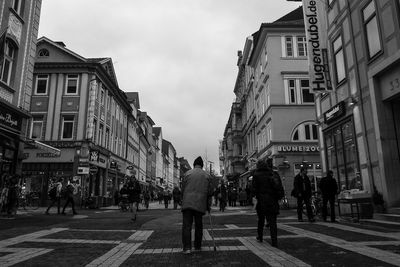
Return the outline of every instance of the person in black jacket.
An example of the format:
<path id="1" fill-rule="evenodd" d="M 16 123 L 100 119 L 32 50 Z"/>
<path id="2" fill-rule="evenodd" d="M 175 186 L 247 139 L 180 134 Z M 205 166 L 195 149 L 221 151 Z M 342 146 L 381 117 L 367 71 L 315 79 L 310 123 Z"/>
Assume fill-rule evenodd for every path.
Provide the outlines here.
<path id="1" fill-rule="evenodd" d="M 303 221 L 302 217 L 303 207 L 303 203 L 305 203 L 307 212 L 308 219 L 311 223 L 315 221 L 313 214 L 312 215 L 311 202 L 310 204 L 312 192 L 310 179 L 307 175 L 307 170 L 304 166 L 300 169 L 300 173 L 295 176 L 294 181 L 294 189 L 292 195 L 297 198 L 297 207 L 298 221 L 301 222 Z"/>
<path id="2" fill-rule="evenodd" d="M 277 248 L 277 216 L 279 213 L 279 200 L 283 198 L 284 194 L 284 191 L 281 180 L 278 173 L 273 171 L 269 163 L 263 160 L 259 160 L 257 163 L 257 167 L 253 174 L 253 179 L 252 190 L 257 200 L 256 209 L 258 217 L 257 238 L 259 242 L 263 242 L 263 231 L 265 220 L 266 219 L 269 224 L 271 240 L 271 245 Z M 268 160 L 272 162 L 272 159 Z"/>
<path id="3" fill-rule="evenodd" d="M 323 205 L 322 206 L 322 216 L 324 221 L 326 221 L 327 217 L 327 204 L 329 200 L 330 210 L 330 214 L 331 222 L 335 222 L 335 197 L 338 192 L 338 188 L 336 180 L 333 177 L 333 171 L 328 169 L 327 176 L 321 179 L 320 184 L 320 189 L 322 196 Z"/>

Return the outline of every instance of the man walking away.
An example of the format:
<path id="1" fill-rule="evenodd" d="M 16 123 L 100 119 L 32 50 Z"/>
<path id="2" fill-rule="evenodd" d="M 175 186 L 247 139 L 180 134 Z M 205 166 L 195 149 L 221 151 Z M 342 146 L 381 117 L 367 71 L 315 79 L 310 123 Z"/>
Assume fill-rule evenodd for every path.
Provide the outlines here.
<path id="1" fill-rule="evenodd" d="M 258 242 L 263 242 L 263 233 L 265 218 L 269 224 L 271 240 L 271 244 L 273 247 L 277 247 L 277 216 L 279 213 L 279 200 L 283 198 L 284 194 L 284 190 L 278 173 L 272 171 L 267 162 L 263 160 L 259 160 L 257 163 L 257 167 L 253 174 L 253 192 L 257 200 L 256 209 L 258 217 L 257 238 Z"/>
<path id="2" fill-rule="evenodd" d="M 177 209 L 178 205 L 180 205 L 181 199 L 181 192 L 177 186 L 175 186 L 172 193 L 173 194 L 174 208 L 175 209 Z"/>
<path id="3" fill-rule="evenodd" d="M 329 200 L 330 210 L 330 214 L 331 222 L 335 222 L 335 197 L 338 192 L 338 188 L 336 180 L 333 177 L 333 172 L 332 170 L 328 170 L 327 176 L 321 179 L 320 184 L 320 189 L 321 191 L 323 204 L 322 209 L 322 216 L 324 221 L 326 221 L 327 217 L 327 204 Z"/>
<path id="4" fill-rule="evenodd" d="M 307 175 L 307 170 L 304 166 L 300 169 L 300 173 L 295 176 L 294 181 L 294 187 L 293 196 L 297 198 L 297 207 L 298 221 L 301 222 L 303 221 L 302 217 L 303 207 L 303 203 L 305 203 L 309 222 L 314 222 L 315 220 L 313 217 L 310 200 L 311 202 L 311 183 L 309 178 Z"/>
<path id="5" fill-rule="evenodd" d="M 51 202 L 47 209 L 45 213 L 47 215 L 49 215 L 49 211 L 53 205 L 57 202 L 57 214 L 60 214 L 61 197 L 62 183 L 62 178 L 59 178 L 58 182 L 55 183 L 49 191 L 49 193 L 48 194 L 51 201 Z"/>
<path id="6" fill-rule="evenodd" d="M 71 204 L 73 215 L 76 215 L 77 213 L 75 209 L 75 204 L 73 196 L 74 194 L 75 188 L 73 182 L 69 182 L 69 184 L 67 185 L 65 193 L 66 201 L 65 203 L 61 214 L 66 215 L 65 210 L 69 203 L 71 203 Z"/>
<path id="7" fill-rule="evenodd" d="M 131 212 L 133 213 L 132 220 L 136 221 L 137 216 L 137 212 L 139 208 L 140 197 L 141 191 L 140 185 L 138 181 L 135 176 L 131 176 L 130 179 L 127 184 L 128 200 Z"/>
<path id="8" fill-rule="evenodd" d="M 191 232 L 193 221 L 195 222 L 195 234 L 194 247 L 196 251 L 200 251 L 201 249 L 203 229 L 202 218 L 206 211 L 210 211 L 210 208 L 208 198 L 212 194 L 211 187 L 211 177 L 207 172 L 203 170 L 203 161 L 201 157 L 197 157 L 194 162 L 194 168 L 185 173 L 182 183 L 182 196 L 183 194 L 182 208 L 183 219 L 182 232 L 183 254 L 190 254 L 192 245 L 191 242 Z"/>

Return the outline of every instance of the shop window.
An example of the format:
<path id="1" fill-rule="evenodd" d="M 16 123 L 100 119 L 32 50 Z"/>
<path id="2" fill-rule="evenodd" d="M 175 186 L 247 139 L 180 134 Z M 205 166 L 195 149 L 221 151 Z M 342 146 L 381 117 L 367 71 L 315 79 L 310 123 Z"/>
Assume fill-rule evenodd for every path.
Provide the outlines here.
<path id="1" fill-rule="evenodd" d="M 45 95 L 47 94 L 48 86 L 48 82 L 49 76 L 47 75 L 37 75 L 36 81 L 35 94 L 38 95 Z"/>
<path id="2" fill-rule="evenodd" d="M 302 103 L 314 103 L 314 95 L 315 94 L 311 93 L 311 90 L 309 86 L 309 80 L 307 79 L 301 79 L 300 82 L 302 98 Z"/>
<path id="3" fill-rule="evenodd" d="M 4 53 L 3 58 L 0 65 L 1 69 L 0 70 L 0 77 L 1 81 L 8 85 L 10 85 L 10 83 L 13 71 L 13 64 L 15 60 L 16 50 L 17 50 L 15 46 L 8 40 L 5 41 L 4 49 Z"/>
<path id="4" fill-rule="evenodd" d="M 67 75 L 66 86 L 66 94 L 69 95 L 76 95 L 78 92 L 78 75 Z"/>
<path id="5" fill-rule="evenodd" d="M 99 142 L 98 142 L 100 146 L 103 146 L 103 133 L 104 127 L 101 123 L 99 126 Z"/>
<path id="6" fill-rule="evenodd" d="M 62 125 L 62 139 L 66 140 L 70 140 L 73 139 L 74 120 L 74 116 L 63 116 Z"/>
<path id="7" fill-rule="evenodd" d="M 358 161 L 356 144 L 354 137 L 353 122 L 348 121 L 330 131 L 324 133 L 325 138 L 328 168 L 333 171 L 338 180 L 340 190 L 351 189 L 363 189 L 363 187 L 360 175 Z"/>
<path id="8" fill-rule="evenodd" d="M 335 64 L 335 68 L 336 82 L 339 83 L 343 81 L 346 77 L 345 65 L 343 48 L 342 43 L 342 39 L 339 35 L 333 43 L 333 51 Z"/>
<path id="9" fill-rule="evenodd" d="M 362 14 L 365 34 L 367 43 L 369 60 L 370 59 L 372 58 L 380 52 L 382 48 L 381 44 L 381 40 L 378 26 L 378 22 L 375 5 L 374 1 L 370 1 L 364 9 L 363 8 Z"/>
<path id="10" fill-rule="evenodd" d="M 41 139 L 42 137 L 43 122 L 43 118 L 33 118 L 31 126 L 31 136 L 29 136 L 33 139 Z"/>

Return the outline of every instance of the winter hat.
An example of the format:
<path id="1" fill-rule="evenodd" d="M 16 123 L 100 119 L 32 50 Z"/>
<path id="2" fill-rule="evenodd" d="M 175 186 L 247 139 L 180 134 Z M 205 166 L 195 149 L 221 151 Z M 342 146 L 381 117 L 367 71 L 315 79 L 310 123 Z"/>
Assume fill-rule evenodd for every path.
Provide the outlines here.
<path id="1" fill-rule="evenodd" d="M 203 167 L 204 166 L 202 158 L 200 156 L 198 157 L 194 160 L 193 166 L 199 165 L 199 166 Z"/>

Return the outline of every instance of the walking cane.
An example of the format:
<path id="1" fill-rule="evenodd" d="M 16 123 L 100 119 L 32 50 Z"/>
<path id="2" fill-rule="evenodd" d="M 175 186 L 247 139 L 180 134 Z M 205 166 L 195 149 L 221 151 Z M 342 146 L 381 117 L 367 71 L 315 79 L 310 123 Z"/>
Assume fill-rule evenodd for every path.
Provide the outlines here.
<path id="1" fill-rule="evenodd" d="M 213 243 L 214 251 L 216 251 L 216 244 L 214 239 L 214 235 L 212 222 L 211 215 L 211 210 L 210 208 L 209 214 L 209 218 L 211 231 L 211 235 Z"/>

